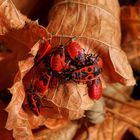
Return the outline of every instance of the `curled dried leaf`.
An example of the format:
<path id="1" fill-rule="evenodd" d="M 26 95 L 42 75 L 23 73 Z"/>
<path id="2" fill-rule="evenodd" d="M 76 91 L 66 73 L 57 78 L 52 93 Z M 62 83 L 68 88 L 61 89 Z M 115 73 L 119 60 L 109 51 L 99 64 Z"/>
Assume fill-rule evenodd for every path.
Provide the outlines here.
<path id="1" fill-rule="evenodd" d="M 47 130 L 47 129 L 40 131 L 36 133 L 34 133 L 36 139 L 38 140 L 39 139 L 44 140 L 48 139 L 46 140 L 72 140 L 74 135 L 75 135 L 76 131 L 78 128 L 78 124 L 74 122 L 72 122 L 68 123 L 69 124 L 63 126 L 61 129 L 51 130 Z"/>
<path id="2" fill-rule="evenodd" d="M 27 18 L 27 17 L 21 14 L 15 7 L 12 1 L 10 0 L 1 0 L 0 5 L 0 35 L 2 35 L 9 31 L 9 30 L 14 29 L 20 29 L 24 27 L 26 21 L 27 22 L 30 20 L 28 19 Z"/>
<path id="3" fill-rule="evenodd" d="M 41 108 L 41 114 L 46 117 L 53 118 L 63 118 L 72 120 L 73 119 L 77 119 L 82 117 L 85 109 L 86 110 L 88 109 L 93 105 L 93 101 L 89 98 L 87 91 L 88 92 L 86 84 L 78 84 L 72 81 L 68 82 L 58 82 L 57 85 L 50 87 L 48 91 L 46 91 L 46 98 L 43 98 L 42 100 L 43 106 L 49 106 L 45 108 Z M 23 80 L 25 88 L 29 86 L 29 83 L 31 83 L 31 80 L 34 74 L 35 74 L 34 67 L 26 75 Z"/>
<path id="4" fill-rule="evenodd" d="M 45 93 L 47 94 L 47 101 L 48 101 L 53 104 L 58 108 L 59 112 L 60 113 L 62 117 L 70 119 L 77 119 L 82 117 L 85 109 L 86 110 L 88 109 L 93 105 L 93 101 L 89 98 L 87 91 L 87 88 L 85 84 L 78 84 L 72 81 L 68 82 L 62 83 L 59 83 L 54 87 L 47 91 L 49 92 Z M 48 117 L 52 117 L 50 118 L 54 117 L 52 116 L 47 113 L 48 115 Z M 52 110 L 52 108 L 49 109 Z"/>
<path id="5" fill-rule="evenodd" d="M 59 129 L 63 127 L 68 124 L 68 121 L 64 119 L 54 119 L 48 118 L 45 123 L 45 125 L 47 128 L 54 129 Z"/>
<path id="6" fill-rule="evenodd" d="M 132 67 L 135 71 L 140 72 L 140 66 L 139 68 L 140 62 L 140 46 L 139 48 L 140 42 L 140 37 L 139 39 L 140 33 L 139 29 L 140 27 L 140 19 L 139 15 L 140 11 L 140 7 L 138 6 L 125 6 L 121 8 L 121 18 L 122 34 L 122 48 L 126 53 L 128 57 L 128 59 Z"/>
<path id="7" fill-rule="evenodd" d="M 120 140 L 122 139 L 124 135 L 127 130 L 131 131 L 139 140 L 139 136 L 140 132 L 135 126 L 133 126 L 126 121 L 125 122 L 125 117 L 123 121 L 120 117 L 114 114 L 107 114 L 105 121 L 100 124 L 96 124 L 95 126 L 88 126 L 89 138 L 87 139 L 91 140 L 95 139 L 96 140 L 110 140 L 114 139 L 116 140 Z M 137 121 L 138 124 L 140 121 L 139 113 L 138 113 L 140 110 L 129 107 L 125 105 L 121 105 L 123 106 L 113 109 L 116 110 L 124 116 L 129 117 L 129 118 L 134 120 Z M 87 135 L 86 130 L 81 133 L 75 137 L 75 140 L 83 140 L 85 139 Z M 139 106 L 139 101 L 136 101 L 134 102 L 131 103 Z"/>
<path id="8" fill-rule="evenodd" d="M 123 104 L 119 104 L 121 103 L 119 101 L 125 102 L 127 101 L 131 101 L 134 100 L 130 98 L 132 97 L 130 97 L 134 87 L 132 86 L 124 86 L 118 83 L 114 84 L 112 84 L 103 90 L 103 97 L 105 97 L 106 106 L 111 107 L 109 108 L 118 107 L 122 105 Z M 118 102 L 114 99 L 116 99 L 119 100 Z"/>
<path id="9" fill-rule="evenodd" d="M 5 67 L 4 69 L 0 69 L 0 89 L 8 88 L 11 87 L 14 81 L 14 78 L 19 69 L 18 64 L 19 61 L 27 59 L 28 57 L 32 55 L 33 54 L 30 54 L 31 49 L 38 40 L 44 36 L 45 36 L 46 32 L 45 29 L 44 29 L 35 22 L 33 22 L 25 26 L 22 29 L 18 30 L 9 31 L 8 33 L 2 36 L 0 36 L 0 44 L 5 46 L 11 50 L 11 52 L 1 52 L 0 55 L 0 67 L 6 66 Z"/>
<path id="10" fill-rule="evenodd" d="M 0 137 L 6 140 L 6 139 L 11 140 L 13 140 L 12 133 L 12 131 L 7 131 L 9 130 L 5 129 L 5 125 L 7 118 L 7 114 L 4 110 L 4 109 L 6 106 L 0 99 L 0 115 L 1 113 L 0 118 Z"/>
<path id="11" fill-rule="evenodd" d="M 22 81 L 22 79 L 24 76 L 30 69 L 33 66 L 34 62 L 34 58 L 33 56 L 29 57 L 27 57 L 29 58 L 19 63 L 19 67 L 20 69 L 19 74 L 17 74 L 15 78 L 15 82 L 13 86 L 9 89 L 12 94 L 12 98 L 11 101 L 7 107 L 6 110 L 8 113 L 8 118 L 6 124 L 6 128 L 9 130 L 13 130 L 13 135 L 15 139 L 21 139 L 19 138 L 26 139 L 34 139 L 32 133 L 30 123 L 29 125 L 28 115 L 23 111 L 22 106 L 25 96 L 24 87 Z M 37 51 L 37 43 L 34 47 L 36 48 L 36 53 Z"/>
<path id="12" fill-rule="evenodd" d="M 98 53 L 102 57 L 104 64 L 103 74 L 103 78 L 107 83 L 114 82 L 119 82 L 123 84 L 129 85 L 133 85 L 135 82 L 130 65 L 128 63 L 126 56 L 120 47 L 120 36 L 119 13 L 119 6 L 117 0 L 115 0 L 111 3 L 107 0 L 102 0 L 98 1 L 92 0 L 72 0 L 74 1 L 66 0 L 68 1 L 60 0 L 56 0 L 54 6 L 50 12 L 49 23 L 47 27 L 48 34 L 52 41 L 52 45 L 55 46 L 59 44 L 59 43 L 63 43 L 74 36 L 77 36 L 78 38 L 76 41 L 80 43 L 87 53 L 91 52 L 92 53 Z"/>
<path id="13" fill-rule="evenodd" d="M 30 15 L 32 11 L 33 9 L 34 11 L 34 8 L 38 5 L 39 1 L 40 0 L 20 0 L 22 1 L 16 0 L 12 0 L 17 9 L 19 9 L 22 13 L 26 15 Z"/>

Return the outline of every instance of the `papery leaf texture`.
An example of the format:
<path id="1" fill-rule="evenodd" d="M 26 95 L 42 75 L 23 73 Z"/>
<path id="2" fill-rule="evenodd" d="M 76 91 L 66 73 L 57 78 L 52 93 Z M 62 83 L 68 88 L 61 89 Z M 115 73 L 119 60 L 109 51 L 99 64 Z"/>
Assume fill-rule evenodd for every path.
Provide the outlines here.
<path id="1" fill-rule="evenodd" d="M 91 140 L 111 140 L 113 139 L 118 140 L 122 140 L 120 139 L 124 138 L 125 133 L 128 131 L 132 132 L 135 136 L 135 137 L 139 139 L 140 137 L 140 132 L 138 128 L 126 122 L 117 116 L 113 114 L 107 114 L 106 117 L 105 121 L 99 124 L 96 124 L 94 127 L 90 125 L 88 127 L 89 136 L 88 139 Z M 123 106 L 117 107 L 113 110 L 116 111 L 124 115 L 129 118 L 134 120 L 138 123 L 140 122 L 139 111 L 140 110 L 129 107 L 125 105 L 121 105 Z M 74 140 L 84 140 L 87 136 L 86 130 L 81 133 L 80 133 L 76 136 Z M 131 103 L 139 106 L 139 101 L 135 101 Z"/>
<path id="2" fill-rule="evenodd" d="M 72 0 L 56 0 L 55 3 L 50 12 L 49 23 L 47 27 L 48 37 L 50 37 L 53 46 L 55 47 L 59 42 L 63 44 L 69 39 L 73 37 L 73 36 L 77 36 L 78 39 L 76 41 L 80 43 L 80 45 L 84 48 L 86 53 L 94 53 L 92 54 L 98 53 L 103 60 L 104 66 L 102 75 L 105 82 L 108 83 L 115 82 L 119 82 L 126 85 L 132 85 L 136 82 L 133 77 L 132 71 L 125 54 L 120 47 L 120 34 L 119 11 L 120 13 L 119 5 L 117 0 L 111 2 L 108 0 L 76 0 L 70 1 Z"/>
<path id="3" fill-rule="evenodd" d="M 138 5 L 136 6 L 123 6 L 121 9 L 121 18 L 122 34 L 122 48 L 126 53 L 128 57 L 128 59 L 132 67 L 135 71 L 139 73 L 140 71 L 140 46 L 139 48 L 140 42 L 140 19 L 139 15 L 140 11 L 140 6 Z"/>

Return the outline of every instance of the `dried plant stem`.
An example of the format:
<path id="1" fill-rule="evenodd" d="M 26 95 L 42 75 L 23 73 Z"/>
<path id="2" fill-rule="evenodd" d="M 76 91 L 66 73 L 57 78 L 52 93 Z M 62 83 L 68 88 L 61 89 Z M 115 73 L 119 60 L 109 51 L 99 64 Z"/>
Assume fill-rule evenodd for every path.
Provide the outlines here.
<path id="1" fill-rule="evenodd" d="M 122 120 L 132 125 L 133 126 L 134 126 L 140 129 L 140 123 L 136 121 L 131 118 L 129 118 L 129 117 L 122 114 L 116 111 L 115 111 L 112 109 L 106 107 L 106 111 L 112 114 L 117 118 Z"/>
<path id="2" fill-rule="evenodd" d="M 133 108 L 138 109 L 140 110 L 140 106 L 135 105 L 130 103 L 126 101 L 123 101 L 121 100 L 108 95 L 104 95 L 106 94 L 102 95 L 106 98 L 113 100 L 117 102 L 128 106 Z"/>

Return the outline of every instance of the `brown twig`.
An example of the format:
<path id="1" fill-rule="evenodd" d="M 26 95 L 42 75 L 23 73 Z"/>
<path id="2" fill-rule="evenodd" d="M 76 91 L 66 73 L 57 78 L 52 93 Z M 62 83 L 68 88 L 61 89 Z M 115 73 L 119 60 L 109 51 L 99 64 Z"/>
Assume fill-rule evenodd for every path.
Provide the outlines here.
<path id="1" fill-rule="evenodd" d="M 135 105 L 130 103 L 126 101 L 123 101 L 121 100 L 108 95 L 104 95 L 106 94 L 102 95 L 106 98 L 113 100 L 117 102 L 128 106 L 133 108 L 138 109 L 140 110 L 140 106 Z"/>
<path id="2" fill-rule="evenodd" d="M 120 119 L 132 125 L 133 126 L 134 126 L 140 129 L 140 123 L 127 116 L 124 115 L 116 111 L 115 111 L 112 109 L 106 107 L 106 111 L 112 114 L 119 119 Z"/>

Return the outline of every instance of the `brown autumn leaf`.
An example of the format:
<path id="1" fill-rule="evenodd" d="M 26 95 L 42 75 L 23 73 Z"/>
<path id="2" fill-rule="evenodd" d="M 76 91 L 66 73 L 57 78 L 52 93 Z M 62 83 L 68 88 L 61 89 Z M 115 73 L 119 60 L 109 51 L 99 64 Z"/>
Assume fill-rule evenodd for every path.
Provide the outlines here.
<path id="1" fill-rule="evenodd" d="M 93 102 L 89 97 L 87 91 L 88 91 L 86 85 L 84 84 L 78 84 L 72 81 L 64 83 L 61 83 L 57 85 L 52 89 L 48 90 L 47 95 L 47 101 L 49 101 L 56 106 L 57 109 L 58 107 L 59 112 L 61 115 L 63 117 L 71 120 L 76 119 L 83 117 L 84 110 L 86 110 L 90 108 L 94 103 Z M 49 111 L 48 113 L 48 117 L 52 117 L 52 115 L 49 116 Z M 50 107 L 50 111 L 52 110 Z"/>
<path id="2" fill-rule="evenodd" d="M 45 34 L 45 30 L 43 31 L 42 27 L 39 27 L 37 23 L 30 23 L 23 28 L 19 30 L 16 30 L 10 31 L 4 35 L 0 36 L 0 42 L 1 46 L 6 47 L 11 51 L 1 51 L 0 56 L 0 67 L 6 66 L 3 68 L 5 69 L 0 69 L 0 89 L 2 89 L 7 88 L 12 86 L 13 82 L 15 76 L 18 71 L 18 61 L 24 60 L 30 56 L 29 52 L 35 43 Z"/>
<path id="3" fill-rule="evenodd" d="M 79 126 L 77 123 L 78 122 L 70 122 L 66 125 L 62 126 L 62 128 L 60 129 L 51 130 L 47 129 L 49 130 L 45 129 L 34 133 L 34 135 L 36 140 L 47 140 L 45 139 L 50 140 L 72 140 Z"/>
<path id="4" fill-rule="evenodd" d="M 57 45 L 62 42 L 63 43 L 74 36 L 77 36 L 78 38 L 76 41 L 80 43 L 83 48 L 85 49 L 86 53 L 92 52 L 93 53 L 99 53 L 104 63 L 104 67 L 102 75 L 104 80 L 108 83 L 113 82 L 119 82 L 126 85 L 132 85 L 136 82 L 134 81 L 132 71 L 125 54 L 120 47 L 120 35 L 119 12 L 119 5 L 117 0 L 111 2 L 108 0 L 72 0 L 74 1 L 66 0 L 68 1 L 60 0 L 56 0 L 54 5 L 50 12 L 49 23 L 47 27 L 48 34 L 52 41 L 53 46 Z"/>
<path id="5" fill-rule="evenodd" d="M 33 46 L 38 40 L 46 35 L 46 30 L 41 26 L 39 26 L 37 22 L 30 21 L 30 20 L 19 12 L 15 7 L 12 1 L 10 0 L 1 0 L 0 3 L 0 67 L 6 66 L 5 67 L 4 69 L 0 69 L 0 90 L 6 88 L 11 87 L 13 83 L 14 76 L 15 76 L 18 70 L 18 61 L 20 61 L 26 59 L 29 55 L 28 53 Z"/>
<path id="6" fill-rule="evenodd" d="M 0 0 L 0 35 L 2 35 L 6 33 L 8 31 L 12 29 L 20 29 L 24 27 L 27 21 L 28 22 L 29 22 L 29 18 L 28 20 L 27 17 L 21 14 L 15 7 L 12 1 L 10 0 L 6 1 L 8 0 Z"/>
<path id="7" fill-rule="evenodd" d="M 41 125 L 45 125 L 50 128 L 50 126 L 46 121 L 46 120 L 43 116 L 35 117 L 30 114 L 25 113 L 22 107 L 25 96 L 24 85 L 23 87 L 22 79 L 26 73 L 30 70 L 34 63 L 33 59 L 37 51 L 36 45 L 37 46 L 38 44 L 34 45 L 37 41 L 40 38 L 45 37 L 46 33 L 44 29 L 42 27 L 37 25 L 37 23 L 31 22 L 22 28 L 23 29 L 17 30 L 18 29 L 8 31 L 5 35 L 0 36 L 0 40 L 1 40 L 3 46 L 8 48 L 11 52 L 2 52 L 1 55 L 1 61 L 0 66 L 5 65 L 5 69 L 1 69 L 1 88 L 5 88 L 11 86 L 14 82 L 14 84 L 10 89 L 10 90 L 12 94 L 12 99 L 6 110 L 8 113 L 8 119 L 6 124 L 6 128 L 9 130 L 13 130 L 13 135 L 15 139 L 21 139 L 19 138 L 28 139 L 34 139 L 32 133 L 31 128 L 35 128 L 40 126 Z M 82 86 L 79 85 L 79 91 L 77 91 L 78 97 L 80 98 L 78 103 L 76 107 L 74 107 L 72 103 L 76 98 L 77 100 L 77 96 L 76 94 L 71 96 L 70 91 L 66 94 L 72 97 L 64 98 L 61 102 L 66 105 L 64 105 L 59 104 L 58 108 L 57 106 L 57 102 L 55 103 L 54 101 L 54 111 L 53 113 L 53 108 L 50 112 L 52 113 L 52 117 L 56 117 L 54 113 L 56 109 L 58 112 L 58 116 L 60 113 L 60 117 L 63 117 L 62 113 L 68 117 L 66 118 L 71 118 L 75 119 L 78 118 L 83 115 L 83 113 L 84 109 L 89 108 L 91 103 L 92 104 L 94 103 L 89 99 L 88 95 L 84 96 L 85 92 L 81 92 L 83 93 L 81 94 L 78 93 L 82 91 Z M 66 104 L 64 99 L 68 99 L 66 103 Z M 51 128 L 56 128 L 52 125 Z M 30 51 L 30 49 L 32 51 L 32 55 Z M 18 63 L 19 61 L 22 61 L 18 64 Z M 84 86 L 83 84 L 84 88 L 85 90 L 85 84 Z M 5 82 L 9 81 L 9 83 Z M 63 86 L 61 83 L 61 87 Z M 19 67 L 19 72 L 18 70 Z M 11 71 L 8 70 L 10 69 Z"/>
<path id="8" fill-rule="evenodd" d="M 15 77 L 14 81 L 14 85 L 10 88 L 10 92 L 12 93 L 12 98 L 9 104 L 6 109 L 7 113 L 8 111 L 8 116 L 6 124 L 6 129 L 11 130 L 13 130 L 13 137 L 16 139 L 21 139 L 19 138 L 26 139 L 34 139 L 33 136 L 31 129 L 32 125 L 29 124 L 28 116 L 24 111 L 22 108 L 22 106 L 25 96 L 24 87 L 22 83 L 22 79 L 26 73 L 30 70 L 34 63 L 34 58 L 32 55 L 25 60 L 20 62 L 19 65 L 20 70 Z M 36 51 L 37 52 L 39 44 L 38 42 L 32 49 L 31 53 Z M 33 119 L 32 121 L 34 121 Z"/>
<path id="9" fill-rule="evenodd" d="M 111 84 L 106 88 L 103 90 L 103 97 L 106 97 L 104 98 L 105 100 L 106 106 L 110 107 L 111 108 L 117 107 L 121 106 L 121 104 L 114 100 L 112 99 L 116 99 L 119 100 L 123 102 L 127 101 L 131 101 L 134 99 L 130 98 L 131 94 L 133 91 L 134 87 L 132 86 L 124 86 L 118 83 L 114 83 L 116 84 Z"/>
<path id="10" fill-rule="evenodd" d="M 124 135 L 127 130 L 131 131 L 139 140 L 140 138 L 140 130 L 137 128 L 124 121 L 117 116 L 111 114 L 107 114 L 106 117 L 106 118 L 103 123 L 94 125 L 88 127 L 89 135 L 89 139 L 87 140 L 112 140 L 112 139 L 116 140 L 120 140 L 122 139 Z M 113 109 L 115 110 L 120 113 L 121 113 L 127 117 L 128 117 L 140 123 L 140 118 L 139 116 L 140 110 L 129 107 L 125 105 L 121 105 L 123 106 Z M 85 131 L 82 133 L 78 133 L 74 140 L 85 140 L 86 136 L 87 136 L 87 132 Z M 140 101 L 134 101 L 136 102 L 132 102 L 132 104 L 139 106 Z"/>
<path id="11" fill-rule="evenodd" d="M 140 72 L 140 46 L 139 48 L 140 42 L 140 17 L 139 15 L 140 11 L 140 7 L 138 6 L 125 6 L 121 8 L 121 19 L 122 35 L 122 48 L 126 53 L 128 57 L 128 59 L 132 67 L 135 71 Z"/>
<path id="12" fill-rule="evenodd" d="M 50 86 L 49 88 L 50 89 L 46 91 L 46 98 L 44 98 L 42 99 L 43 105 L 49 106 L 45 108 L 43 107 L 42 106 L 40 113 L 47 118 L 60 118 L 69 119 L 71 120 L 80 118 L 83 116 L 84 110 L 86 110 L 90 108 L 94 103 L 89 97 L 87 91 L 88 93 L 88 90 L 86 84 L 78 83 L 73 82 L 75 81 L 68 81 L 62 82 L 63 83 L 59 82 L 54 86 Z M 23 79 L 23 83 L 25 88 L 28 87 L 31 82 L 32 78 L 35 73 L 34 68 L 36 67 L 32 67 L 32 69 L 25 75 Z M 27 108 L 26 109 L 30 107 L 28 106 L 25 107 Z M 26 102 L 25 101 L 25 106 L 26 104 Z M 41 93 L 36 93 L 39 94 Z"/>
<path id="13" fill-rule="evenodd" d="M 22 106 L 25 98 L 25 94 L 24 87 L 22 81 L 23 78 L 26 73 L 31 69 L 34 64 L 34 56 L 35 56 L 39 46 L 39 42 L 35 44 L 30 53 L 34 55 L 29 57 L 26 60 L 19 62 L 19 66 L 20 70 L 19 71 L 15 77 L 14 81 L 14 85 L 9 89 L 12 94 L 12 97 L 11 101 L 7 107 L 6 110 L 8 112 L 8 116 L 6 124 L 6 129 L 11 130 L 13 130 L 13 137 L 17 140 L 21 139 L 25 140 L 29 139 L 30 140 L 35 139 L 32 133 L 32 129 L 39 128 L 39 126 L 45 125 L 47 127 L 51 129 L 57 129 L 61 127 L 61 125 L 63 125 L 67 123 L 67 121 L 63 120 L 58 120 L 50 119 L 48 120 L 42 116 L 41 115 L 37 117 L 33 115 L 30 112 L 29 114 L 23 110 Z"/>
<path id="14" fill-rule="evenodd" d="M 13 140 L 12 133 L 12 131 L 7 131 L 9 130 L 5 129 L 5 125 L 7 117 L 7 114 L 4 110 L 4 109 L 6 106 L 6 104 L 0 100 L 0 115 L 1 113 L 0 118 L 0 138 L 6 140 Z"/>
<path id="15" fill-rule="evenodd" d="M 19 0 L 21 1 L 17 0 L 12 0 L 17 9 L 19 9 L 21 13 L 25 14 L 26 15 L 30 15 L 32 11 L 33 9 L 34 11 L 34 7 L 35 9 L 38 4 L 39 6 L 39 0 Z"/>
<path id="16" fill-rule="evenodd" d="M 85 109 L 89 107 L 90 106 L 87 100 L 88 97 L 86 93 L 86 98 L 83 96 L 86 92 L 86 87 L 85 85 L 77 84 L 73 84 L 73 82 L 70 82 L 63 85 L 60 83 L 57 89 L 61 93 L 63 93 L 59 96 L 54 94 L 54 89 L 52 89 L 53 94 L 55 98 L 52 97 L 50 93 L 48 93 L 48 101 L 50 100 L 51 103 L 56 109 L 60 115 L 71 119 L 75 118 L 79 118 L 77 116 Z M 25 97 L 24 88 L 21 81 L 17 84 L 16 82 L 15 85 L 11 88 L 16 91 L 13 91 L 13 96 L 15 93 L 16 99 L 16 101 L 14 97 L 13 97 L 12 101 L 14 101 L 18 102 L 16 103 L 11 102 L 11 106 L 7 108 L 9 112 L 9 115 L 14 118 L 8 120 L 7 124 L 7 128 L 12 129 L 13 127 L 13 133 L 15 138 L 18 139 L 22 138 L 27 139 L 33 139 L 33 136 L 31 131 L 31 127 L 28 121 L 28 115 L 22 110 L 21 106 Z M 114 75 L 108 78 L 108 81 L 117 81 L 121 80 L 123 84 L 123 82 L 122 77 L 130 79 L 132 75 L 130 73 L 130 77 L 126 77 L 123 70 L 121 64 L 120 67 L 116 69 L 119 74 L 118 74 L 116 73 L 114 68 L 113 68 L 113 64 L 114 64 L 114 66 L 119 66 L 115 64 L 116 62 L 114 59 L 113 62 L 115 63 L 111 63 L 111 59 L 113 59 L 112 55 L 115 51 L 112 51 L 115 49 L 110 47 L 110 44 L 115 46 L 116 51 L 120 51 L 120 49 L 116 49 L 117 43 L 112 41 L 108 46 L 108 36 L 107 37 L 102 35 L 102 32 L 106 32 L 101 30 L 101 37 L 98 38 L 102 41 L 100 43 L 95 41 L 98 37 L 93 36 L 95 39 L 91 41 L 87 39 L 84 39 L 84 37 L 81 37 L 83 41 L 80 41 L 80 39 L 78 39 L 82 47 L 84 43 L 85 47 L 88 44 L 92 45 L 93 44 L 96 46 L 100 44 L 100 48 L 97 49 L 96 52 L 99 50 L 101 53 L 102 58 L 106 57 L 107 61 L 107 63 L 105 63 L 105 67 L 109 67 L 108 69 L 112 71 L 112 75 Z M 88 9 L 94 10 L 98 12 L 97 13 L 101 12 L 103 15 L 102 14 L 101 18 L 105 18 L 103 21 L 106 21 L 106 17 L 107 16 L 107 17 L 111 14 L 102 13 L 102 9 L 106 11 L 106 9 L 101 8 L 101 11 L 97 8 L 96 10 L 92 6 Z M 69 90 L 69 88 L 73 89 L 74 86 L 74 95 L 70 95 L 70 91 L 68 91 L 66 96 L 65 94 L 66 92 L 63 90 Z M 73 101 L 78 98 L 77 97 L 81 97 L 80 100 L 78 99 L 78 104 L 73 104 Z M 116 21 L 114 24 L 114 17 L 112 21 L 113 23 L 113 27 L 120 26 L 117 24 L 116 26 Z M 85 50 L 90 52 L 91 50 L 94 51 L 92 50 L 96 51 L 93 48 L 87 49 L 89 48 L 85 48 Z M 91 6 L 90 5 L 84 4 L 85 9 L 87 10 L 87 6 Z M 51 24 L 52 24 L 51 21 L 48 27 L 54 28 Z M 59 37 L 56 36 L 57 45 L 59 43 L 58 41 Z M 81 94 L 79 94 L 79 90 L 81 91 L 82 89 L 82 92 L 84 88 L 84 92 Z M 104 25 L 108 24 L 103 22 L 101 22 L 104 24 L 99 27 L 105 26 Z M 109 31 L 111 26 L 110 25 L 109 30 L 106 26 L 103 30 L 107 29 Z M 52 40 L 55 44 L 55 35 Z M 13 124 L 13 120 L 16 118 L 15 124 Z M 128 75 L 130 70 L 129 65 L 128 67 Z M 17 98 L 19 93 L 22 95 L 18 98 Z M 66 33 L 64 31 L 64 35 L 68 35 Z M 114 76 L 114 80 L 110 78 Z M 66 103 L 64 99 L 68 99 Z M 122 53 L 121 51 L 121 54 L 118 53 L 121 57 Z M 107 34 L 110 36 L 114 33 L 110 32 L 113 33 L 110 35 L 111 34 Z M 108 51 L 110 54 L 110 59 L 108 53 Z M 132 80 L 128 81 L 128 82 L 132 82 L 134 80 L 130 81 Z M 115 29 L 111 28 L 114 32 Z M 103 45 L 104 41 L 106 45 Z M 108 76 L 108 73 L 107 75 L 105 74 L 104 76 Z M 124 76 L 118 76 L 122 74 Z M 82 102 L 84 98 L 85 102 Z M 83 32 L 84 36 L 86 33 Z M 124 59 L 126 59 L 125 56 L 124 54 Z M 42 121 L 41 123 L 39 122 L 42 126 Z M 26 33 L 26 37 L 27 39 L 27 34 Z M 78 89 L 77 91 L 77 86 L 79 88 Z M 60 102 L 58 99 L 61 99 Z M 50 109 L 46 109 L 46 111 L 48 110 Z M 105 14 L 106 16 L 103 16 Z M 107 78 L 104 79 L 107 80 Z M 85 26 L 85 21 L 84 24 Z M 76 35 L 78 34 L 73 34 Z M 85 43 L 88 42 L 87 44 Z M 59 98 L 57 99 L 58 96 Z M 15 107 L 13 106 L 16 105 Z M 48 29 L 49 32 L 49 28 Z"/>
<path id="17" fill-rule="evenodd" d="M 49 99 L 50 98 L 54 105 L 48 103 L 47 105 L 52 105 L 53 108 L 42 110 L 41 111 L 41 115 L 37 117 L 32 114 L 30 110 L 30 114 L 24 106 L 24 111 L 22 107 L 22 106 L 25 99 L 25 94 L 26 96 L 22 79 L 26 74 L 32 68 L 34 64 L 34 56 L 35 56 L 39 46 L 40 42 L 39 42 L 35 44 L 30 53 L 34 55 L 29 57 L 25 60 L 20 62 L 19 65 L 19 71 L 15 77 L 14 81 L 14 85 L 10 88 L 10 92 L 12 93 L 12 99 L 9 105 L 7 106 L 6 110 L 8 113 L 8 117 L 6 125 L 7 130 L 13 130 L 13 137 L 18 140 L 22 137 L 22 138 L 27 139 L 34 139 L 34 137 L 32 133 L 32 129 L 38 128 L 40 126 L 44 125 L 49 128 L 52 129 L 57 129 L 67 124 L 67 120 L 64 120 L 62 117 L 68 118 L 71 119 L 75 119 L 80 117 L 84 115 L 83 114 L 84 110 L 89 108 L 93 103 L 91 99 L 89 99 L 88 95 L 82 95 L 85 94 L 85 91 L 81 91 L 82 89 L 80 88 L 82 88 L 81 84 L 77 85 L 76 83 L 76 87 L 79 91 L 78 92 L 74 91 L 73 96 L 69 91 L 65 93 L 66 92 L 59 92 L 64 88 L 60 88 L 60 90 L 57 94 L 60 95 L 56 98 L 54 95 L 54 98 L 48 95 Z M 69 89 L 70 87 L 66 88 L 66 90 L 70 90 L 74 90 L 72 88 L 74 86 L 75 88 L 75 84 L 74 83 L 73 86 L 71 84 L 67 85 L 72 87 L 70 88 L 72 89 Z M 63 119 L 54 120 L 56 119 L 49 119 L 48 121 L 47 117 L 56 118 L 61 118 Z M 57 102 L 60 100 L 61 102 L 63 104 L 59 104 L 60 102 Z M 64 95 L 62 94 L 67 94 L 63 98 Z M 58 101 L 55 99 L 60 99 Z M 64 98 L 67 97 L 69 98 Z M 58 112 L 55 111 L 57 110 Z"/>

